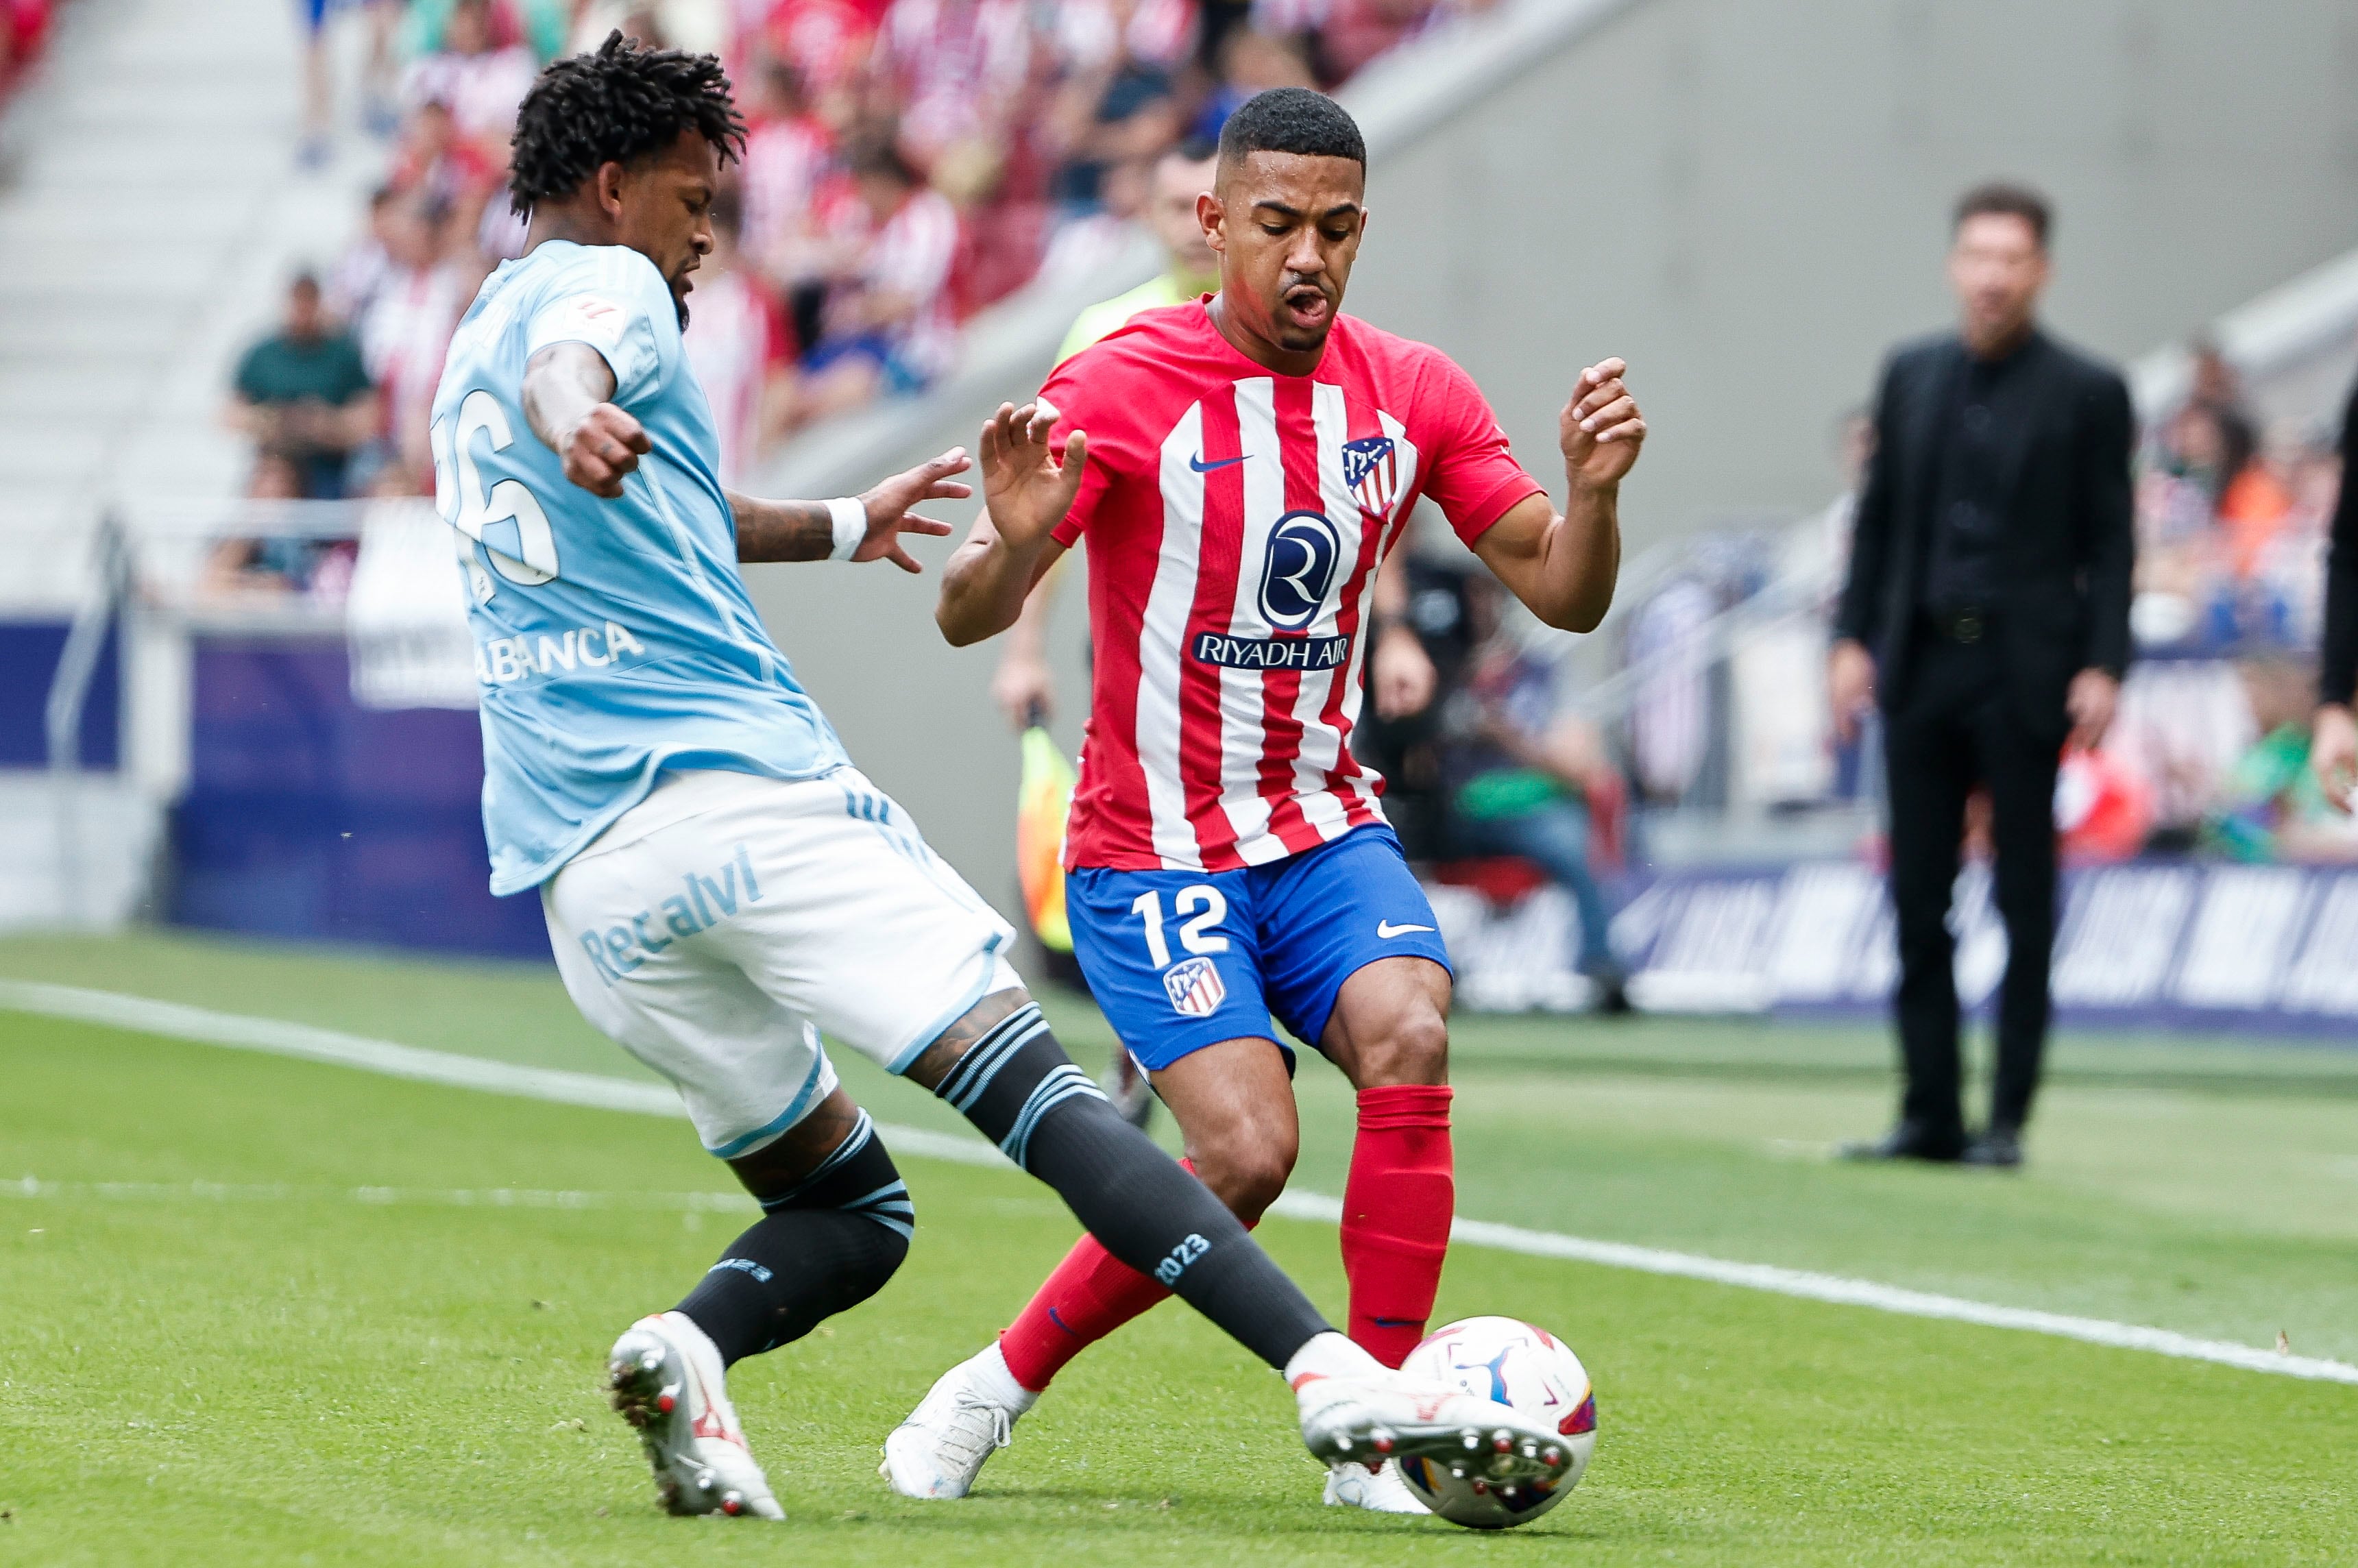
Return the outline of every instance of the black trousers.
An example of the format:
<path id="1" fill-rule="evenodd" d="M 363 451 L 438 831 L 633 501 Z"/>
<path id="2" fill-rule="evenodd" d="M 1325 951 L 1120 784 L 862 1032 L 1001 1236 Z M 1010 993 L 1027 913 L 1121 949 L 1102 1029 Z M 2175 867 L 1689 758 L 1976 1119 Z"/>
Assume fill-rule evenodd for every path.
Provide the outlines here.
<path id="1" fill-rule="evenodd" d="M 1977 784 L 1987 785 L 1992 801 L 1996 903 L 2006 931 L 2009 953 L 1997 1009 L 1992 1124 L 2018 1129 L 2027 1121 L 2039 1081 L 2050 1016 L 2050 972 L 2056 922 L 2057 858 L 2052 803 L 2064 725 L 2039 733 L 2022 718 L 1990 639 L 1964 645 L 1927 632 L 1915 650 L 1913 678 L 1902 702 L 1887 714 L 1887 771 L 1890 823 L 1891 891 L 1897 918 L 1900 967 L 1895 1017 L 1906 1081 L 1901 1115 L 1920 1124 L 1936 1144 L 1963 1140 L 1959 1020 L 1950 917 L 1968 796 Z"/>

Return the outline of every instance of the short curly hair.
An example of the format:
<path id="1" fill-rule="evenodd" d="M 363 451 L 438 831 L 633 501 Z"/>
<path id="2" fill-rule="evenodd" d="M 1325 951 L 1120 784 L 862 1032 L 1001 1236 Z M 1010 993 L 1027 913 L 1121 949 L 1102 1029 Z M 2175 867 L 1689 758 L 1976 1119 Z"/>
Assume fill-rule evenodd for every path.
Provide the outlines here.
<path id="1" fill-rule="evenodd" d="M 1365 164 L 1368 157 L 1362 134 L 1350 114 L 1328 96 L 1306 88 L 1282 87 L 1262 91 L 1241 105 L 1225 121 L 1217 147 L 1223 164 L 1235 164 L 1256 152 L 1332 157 Z"/>
<path id="2" fill-rule="evenodd" d="M 728 162 L 741 154 L 747 127 L 732 103 L 730 82 L 713 55 L 645 48 L 616 29 L 597 51 L 558 59 L 546 67 L 521 104 L 512 146 L 511 200 L 514 211 L 526 214 L 539 201 L 570 196 L 606 162 L 630 164 L 661 153 L 689 129 L 703 135 Z"/>

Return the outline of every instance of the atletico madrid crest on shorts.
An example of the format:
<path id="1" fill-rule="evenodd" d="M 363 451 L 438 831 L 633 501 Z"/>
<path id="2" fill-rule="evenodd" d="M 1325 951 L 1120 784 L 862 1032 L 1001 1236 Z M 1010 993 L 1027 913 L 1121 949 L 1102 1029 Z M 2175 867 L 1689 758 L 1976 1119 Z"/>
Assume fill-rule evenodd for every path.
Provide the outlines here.
<path id="1" fill-rule="evenodd" d="M 1345 480 L 1363 511 L 1376 517 L 1385 517 L 1397 496 L 1400 472 L 1393 442 L 1389 436 L 1377 436 L 1347 441 L 1341 448 Z"/>
<path id="2" fill-rule="evenodd" d="M 1209 957 L 1196 957 L 1183 960 L 1163 974 L 1163 980 L 1174 1011 L 1186 1017 L 1209 1017 L 1225 1000 L 1225 987 L 1217 967 Z"/>

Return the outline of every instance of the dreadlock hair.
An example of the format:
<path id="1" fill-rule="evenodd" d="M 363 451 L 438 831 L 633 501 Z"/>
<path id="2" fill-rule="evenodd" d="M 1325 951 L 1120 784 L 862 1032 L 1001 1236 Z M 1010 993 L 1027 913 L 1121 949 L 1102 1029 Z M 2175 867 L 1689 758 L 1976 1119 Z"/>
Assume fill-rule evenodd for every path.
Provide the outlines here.
<path id="1" fill-rule="evenodd" d="M 700 133 L 728 162 L 742 152 L 746 128 L 732 102 L 730 81 L 715 56 L 642 47 L 615 29 L 597 52 L 557 59 L 546 68 L 522 103 L 513 142 L 511 195 L 514 211 L 525 214 L 540 200 L 569 197 L 606 162 L 631 164 L 665 150 L 687 130 Z"/>

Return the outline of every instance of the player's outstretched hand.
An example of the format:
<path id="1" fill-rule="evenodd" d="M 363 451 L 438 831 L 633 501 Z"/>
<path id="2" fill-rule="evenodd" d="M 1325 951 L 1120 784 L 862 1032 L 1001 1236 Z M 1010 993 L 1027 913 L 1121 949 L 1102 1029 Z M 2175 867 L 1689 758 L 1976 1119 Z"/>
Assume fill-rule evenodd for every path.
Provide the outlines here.
<path id="1" fill-rule="evenodd" d="M 651 450 L 651 442 L 639 420 L 611 403 L 600 403 L 590 409 L 567 438 L 561 453 L 564 474 L 572 483 L 608 500 L 622 497 L 623 478 L 637 468 L 640 456 Z"/>
<path id="2" fill-rule="evenodd" d="M 1634 465 L 1648 427 L 1625 383 L 1627 365 L 1620 358 L 1608 358 L 1584 370 L 1571 398 L 1560 415 L 1560 445 L 1569 470 L 1575 478 L 1602 487 L 1616 484 Z"/>
<path id="3" fill-rule="evenodd" d="M 901 535 L 947 535 L 953 531 L 950 524 L 911 514 L 910 508 L 926 500 L 964 499 L 972 494 L 972 486 L 950 479 L 972 466 L 964 448 L 955 448 L 923 464 L 889 478 L 859 498 L 867 511 L 868 535 L 849 558 L 856 563 L 888 558 L 905 571 L 917 574 L 923 568 L 902 548 Z"/>
<path id="4" fill-rule="evenodd" d="M 1061 466 L 1050 451 L 1051 433 L 1061 416 L 1054 406 L 1042 399 L 1020 407 L 1005 403 L 982 427 L 979 438 L 981 474 L 992 528 L 1008 544 L 1025 547 L 1040 542 L 1067 514 L 1077 493 L 1087 461 L 1087 436 L 1078 429 L 1069 433 Z"/>

